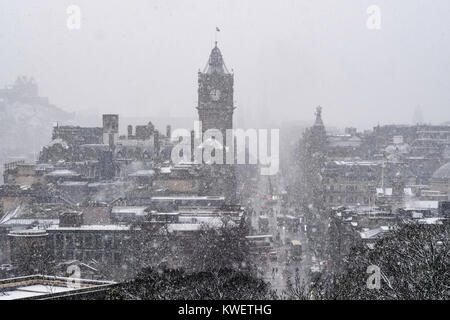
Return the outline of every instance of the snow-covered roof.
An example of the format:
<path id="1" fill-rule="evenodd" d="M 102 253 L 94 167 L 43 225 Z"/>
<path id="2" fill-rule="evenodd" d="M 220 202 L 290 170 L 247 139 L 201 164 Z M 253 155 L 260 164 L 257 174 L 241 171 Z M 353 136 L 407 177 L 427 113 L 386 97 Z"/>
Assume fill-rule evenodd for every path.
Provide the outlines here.
<path id="1" fill-rule="evenodd" d="M 168 232 L 180 232 L 196 231 L 200 230 L 201 226 L 201 224 L 197 223 L 179 223 L 175 224 L 169 224 L 168 227 Z"/>
<path id="2" fill-rule="evenodd" d="M 207 226 L 213 228 L 217 228 L 222 226 L 223 224 L 222 220 L 218 219 L 204 219 L 200 218 L 197 220 L 203 220 L 202 222 L 196 223 L 176 223 L 168 224 L 168 232 L 181 231 L 185 232 L 190 231 L 200 231 L 203 226 Z M 232 223 L 231 221 L 228 223 Z"/>
<path id="3" fill-rule="evenodd" d="M 131 213 L 135 215 L 139 215 L 144 216 L 142 215 L 147 215 L 146 211 L 144 211 L 148 208 L 145 206 L 116 206 L 112 208 L 111 213 L 116 214 L 129 214 Z"/>
<path id="4" fill-rule="evenodd" d="M 79 176 L 79 174 L 71 170 L 65 169 L 61 169 L 59 170 L 55 170 L 47 174 L 47 176 Z"/>
<path id="5" fill-rule="evenodd" d="M 372 229 L 365 231 L 361 231 L 360 234 L 361 238 L 364 239 L 372 239 L 377 238 L 382 234 L 389 231 L 391 229 L 387 226 L 380 226 L 380 227 L 373 229 Z"/>
<path id="6" fill-rule="evenodd" d="M 61 186 L 87 186 L 88 184 L 88 182 L 86 181 L 65 181 L 59 184 Z"/>
<path id="7" fill-rule="evenodd" d="M 37 237 L 46 236 L 47 234 L 46 230 L 42 229 L 26 229 L 24 230 L 14 230 L 10 231 L 8 235 L 10 236 L 17 237 Z"/>
<path id="8" fill-rule="evenodd" d="M 155 173 L 155 171 L 153 170 L 137 170 L 136 172 L 129 174 L 129 177 L 150 177 L 154 175 Z"/>
<path id="9" fill-rule="evenodd" d="M 223 196 L 168 196 L 166 197 L 162 196 L 160 197 L 151 197 L 151 200 L 156 200 L 154 201 L 163 200 L 225 200 L 225 197 Z"/>
<path id="10" fill-rule="evenodd" d="M 81 279 L 77 279 L 80 285 L 79 287 L 68 285 L 73 282 L 74 278 L 61 277 L 38 275 L 30 275 L 32 276 L 17 277 L 15 278 L 1 279 L 0 283 L 2 290 L 0 293 L 0 300 L 12 300 L 32 298 L 35 299 L 39 299 L 49 295 L 61 296 L 66 293 L 71 294 L 82 291 L 88 288 L 107 286 L 114 284 L 112 281 L 104 281 Z"/>
<path id="11" fill-rule="evenodd" d="M 161 167 L 160 170 L 161 173 L 165 173 L 166 174 L 171 173 L 171 167 Z"/>
<path id="12" fill-rule="evenodd" d="M 405 210 L 424 209 L 438 209 L 439 203 L 439 201 L 409 201 L 406 206 L 405 209 Z"/>
<path id="13" fill-rule="evenodd" d="M 0 223 L 2 225 L 21 225 L 26 226 L 31 225 L 36 223 L 36 224 L 44 226 L 49 225 L 58 225 L 59 223 L 59 219 L 20 219 L 14 218 Z"/>
<path id="14" fill-rule="evenodd" d="M 427 218 L 419 219 L 418 222 L 422 224 L 442 224 L 442 221 L 446 219 L 442 217 L 429 217 L 431 218 Z"/>
<path id="15" fill-rule="evenodd" d="M 381 196 L 383 195 L 388 196 L 392 196 L 392 188 L 376 188 L 377 196 Z"/>
<path id="16" fill-rule="evenodd" d="M 361 160 L 355 161 L 349 161 L 339 160 L 335 160 L 330 162 L 338 166 L 380 166 L 382 162 L 378 161 Z"/>
<path id="17" fill-rule="evenodd" d="M 82 231 L 84 230 L 89 231 L 89 230 L 96 231 L 126 231 L 131 229 L 131 227 L 127 225 L 109 224 L 107 225 L 82 225 L 78 227 L 68 227 L 52 226 L 46 229 L 49 231 L 54 230 L 54 231 L 58 230 L 75 231 L 75 230 Z"/>

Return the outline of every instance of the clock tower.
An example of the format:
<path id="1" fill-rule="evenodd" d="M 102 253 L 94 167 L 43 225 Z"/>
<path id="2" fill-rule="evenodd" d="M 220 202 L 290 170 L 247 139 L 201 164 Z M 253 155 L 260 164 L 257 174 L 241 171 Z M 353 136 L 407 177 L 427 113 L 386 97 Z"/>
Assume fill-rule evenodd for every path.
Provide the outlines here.
<path id="1" fill-rule="evenodd" d="M 233 89 L 234 75 L 227 70 L 223 58 L 216 41 L 215 45 L 211 52 L 206 66 L 203 71 L 198 73 L 198 109 L 199 119 L 202 123 L 202 134 L 209 129 L 216 129 L 222 132 L 223 153 L 224 157 L 224 164 L 220 164 L 206 165 L 204 168 L 205 172 L 206 184 L 205 193 L 208 195 L 224 195 L 228 203 L 234 203 L 236 200 L 236 177 L 235 166 L 232 164 L 225 164 L 225 150 L 228 146 L 234 148 L 233 144 L 226 140 L 226 129 L 233 129 L 233 113 L 234 109 L 233 98 Z"/>
<path id="2" fill-rule="evenodd" d="M 233 89 L 234 75 L 227 70 L 221 53 L 216 42 L 215 46 L 212 50 L 207 64 L 204 70 L 198 73 L 198 104 L 197 108 L 199 116 L 199 119 L 202 123 L 202 131 L 204 132 L 209 129 L 218 129 L 222 131 L 223 141 L 226 146 L 226 129 L 232 129 L 233 125 L 233 112 L 234 108 L 233 101 Z"/>

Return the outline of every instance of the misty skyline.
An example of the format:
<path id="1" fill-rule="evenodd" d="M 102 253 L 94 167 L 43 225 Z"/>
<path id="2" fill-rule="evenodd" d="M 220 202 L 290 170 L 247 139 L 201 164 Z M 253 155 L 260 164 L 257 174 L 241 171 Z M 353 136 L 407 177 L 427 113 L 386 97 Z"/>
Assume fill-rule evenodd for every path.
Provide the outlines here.
<path id="1" fill-rule="evenodd" d="M 322 1 L 239 1 L 42 1 L 31 3 L 22 0 L 11 2 L 0 0 L 0 41 L 2 69 L 0 86 L 13 83 L 18 75 L 34 76 L 39 85 L 40 95 L 49 97 L 52 103 L 67 111 L 86 114 L 117 113 L 125 117 L 197 117 L 197 71 L 203 69 L 214 43 L 216 25 L 220 28 L 218 42 L 227 66 L 235 75 L 235 119 L 248 125 L 261 126 L 290 121 L 312 122 L 316 105 L 322 105 L 324 122 L 331 126 L 369 128 L 378 124 L 411 123 L 415 110 L 420 105 L 425 122 L 440 123 L 450 120 L 450 68 L 449 21 L 450 5 L 449 1 L 435 1 L 427 7 L 425 1 Z M 81 7 L 82 23 L 80 31 L 66 28 L 67 8 L 71 3 Z M 366 26 L 368 5 L 377 4 L 381 10 L 381 30 L 369 30 Z"/>

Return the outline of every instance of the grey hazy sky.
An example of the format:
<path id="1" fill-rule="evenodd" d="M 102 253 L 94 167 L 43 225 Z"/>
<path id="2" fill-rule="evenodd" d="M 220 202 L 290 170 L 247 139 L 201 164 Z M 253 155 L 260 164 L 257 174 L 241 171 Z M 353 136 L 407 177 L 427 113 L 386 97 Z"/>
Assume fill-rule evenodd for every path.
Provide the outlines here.
<path id="1" fill-rule="evenodd" d="M 194 1 L 180 0 L 74 0 L 70 1 L 50 0 L 0 0 L 0 85 L 12 83 L 17 75 L 33 75 L 38 81 L 42 95 L 48 96 L 53 103 L 68 111 L 77 111 L 118 113 L 124 116 L 179 116 L 196 117 L 197 71 L 203 69 L 214 41 L 215 26 L 220 26 L 219 43 L 228 68 L 235 71 L 236 117 L 248 123 L 264 124 L 270 121 L 312 121 L 315 105 L 323 105 L 325 123 L 340 126 L 372 127 L 378 123 L 410 123 L 415 107 L 420 105 L 426 121 L 436 123 L 450 120 L 450 0 L 398 0 L 394 1 L 320 0 L 313 1 L 295 0 L 198 0 Z M 82 11 L 82 26 L 80 31 L 69 31 L 66 26 L 68 4 L 78 4 Z M 368 30 L 366 8 L 374 3 L 381 8 L 381 31 Z"/>

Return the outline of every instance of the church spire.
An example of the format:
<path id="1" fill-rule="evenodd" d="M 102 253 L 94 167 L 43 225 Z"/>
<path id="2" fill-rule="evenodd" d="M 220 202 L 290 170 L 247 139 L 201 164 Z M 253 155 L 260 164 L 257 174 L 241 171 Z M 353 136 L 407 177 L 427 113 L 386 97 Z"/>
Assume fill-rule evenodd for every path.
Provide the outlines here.
<path id="1" fill-rule="evenodd" d="M 316 117 L 314 124 L 310 130 L 310 141 L 313 152 L 320 152 L 324 155 L 326 152 L 327 140 L 327 136 L 325 127 L 321 115 L 322 111 L 322 107 L 318 106 L 315 113 Z"/>

